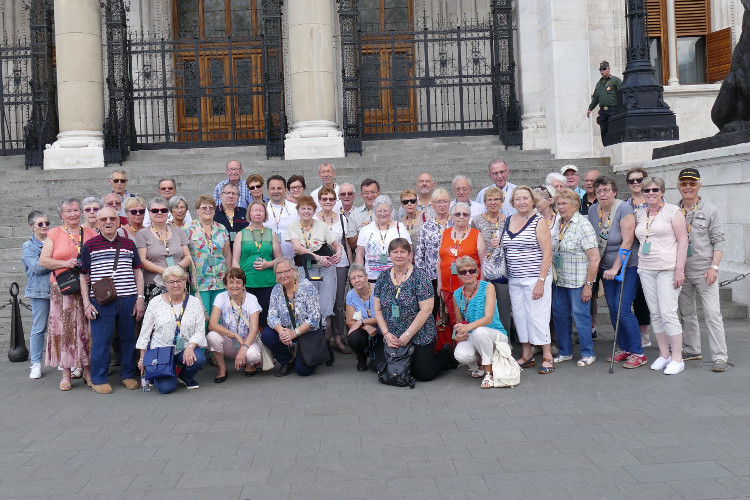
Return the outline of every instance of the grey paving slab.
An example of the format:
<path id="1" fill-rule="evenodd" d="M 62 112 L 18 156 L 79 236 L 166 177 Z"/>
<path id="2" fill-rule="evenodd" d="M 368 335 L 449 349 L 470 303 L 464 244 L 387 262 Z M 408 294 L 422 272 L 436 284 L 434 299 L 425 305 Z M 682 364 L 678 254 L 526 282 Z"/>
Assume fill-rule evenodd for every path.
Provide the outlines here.
<path id="1" fill-rule="evenodd" d="M 672 481 L 704 478 L 708 479 L 717 478 L 732 477 L 732 473 L 717 463 L 712 461 L 702 461 L 698 462 L 665 463 L 646 465 L 629 465 L 624 468 L 640 482 L 651 482 Z"/>

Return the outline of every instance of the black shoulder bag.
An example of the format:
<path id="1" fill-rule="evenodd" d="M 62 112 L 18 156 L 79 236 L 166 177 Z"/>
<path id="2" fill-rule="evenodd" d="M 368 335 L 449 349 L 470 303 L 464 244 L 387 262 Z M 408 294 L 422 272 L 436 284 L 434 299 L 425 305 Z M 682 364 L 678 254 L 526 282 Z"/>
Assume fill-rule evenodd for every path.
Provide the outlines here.
<path id="1" fill-rule="evenodd" d="M 311 329 L 299 336 L 296 340 L 298 348 L 298 352 L 302 357 L 302 361 L 309 367 L 313 367 L 325 363 L 331 362 L 333 357 L 328 340 L 325 337 L 325 328 L 320 328 L 315 330 Z M 287 307 L 289 313 L 293 329 L 297 328 L 295 315 L 286 293 L 282 287 Z"/>
<path id="2" fill-rule="evenodd" d="M 66 270 L 56 274 L 55 278 L 62 295 L 72 295 L 80 293 L 80 283 L 79 278 L 80 270 L 78 266 Z M 81 250 L 83 243 L 83 226 L 80 229 L 80 245 L 78 253 L 78 257 L 80 260 Z"/>

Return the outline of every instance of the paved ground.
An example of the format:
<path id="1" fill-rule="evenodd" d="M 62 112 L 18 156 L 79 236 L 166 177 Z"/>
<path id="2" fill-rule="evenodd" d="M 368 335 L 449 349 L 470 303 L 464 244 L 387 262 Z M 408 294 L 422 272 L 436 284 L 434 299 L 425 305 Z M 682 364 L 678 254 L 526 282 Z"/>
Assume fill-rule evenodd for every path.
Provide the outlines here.
<path id="1" fill-rule="evenodd" d="M 600 361 L 586 369 L 567 361 L 548 377 L 526 369 L 519 388 L 482 390 L 462 367 L 430 383 L 418 383 L 414 390 L 379 386 L 373 373 L 356 373 L 352 356 L 340 357 L 335 365 L 304 380 L 294 375 L 279 380 L 267 373 L 250 379 L 233 374 L 223 386 L 212 383 L 216 368 L 206 368 L 198 378 L 202 385 L 198 391 L 179 390 L 171 396 L 127 390 L 116 384 L 113 396 L 96 395 L 77 381 L 69 394 L 57 391 L 58 372 L 47 368 L 41 381 L 29 381 L 27 363 L 0 362 L 0 498 L 14 497 L 279 499 L 288 498 L 560 498 L 719 498 L 750 497 L 750 357 L 749 320 L 727 321 L 730 356 L 736 366 L 723 374 L 711 373 L 709 360 L 689 362 L 685 373 L 670 378 L 644 367 L 629 372 L 617 366 L 612 376 L 604 359 L 611 345 L 602 334 L 595 347 Z M 648 348 L 649 359 L 655 357 L 655 348 Z"/>

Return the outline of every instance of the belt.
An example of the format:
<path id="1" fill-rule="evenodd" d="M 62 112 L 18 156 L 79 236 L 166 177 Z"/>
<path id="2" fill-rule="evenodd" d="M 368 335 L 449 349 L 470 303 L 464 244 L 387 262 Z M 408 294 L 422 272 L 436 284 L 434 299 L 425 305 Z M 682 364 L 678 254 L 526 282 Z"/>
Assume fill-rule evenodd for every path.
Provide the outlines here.
<path id="1" fill-rule="evenodd" d="M 603 106 L 599 109 L 606 111 L 609 110 L 609 106 Z"/>

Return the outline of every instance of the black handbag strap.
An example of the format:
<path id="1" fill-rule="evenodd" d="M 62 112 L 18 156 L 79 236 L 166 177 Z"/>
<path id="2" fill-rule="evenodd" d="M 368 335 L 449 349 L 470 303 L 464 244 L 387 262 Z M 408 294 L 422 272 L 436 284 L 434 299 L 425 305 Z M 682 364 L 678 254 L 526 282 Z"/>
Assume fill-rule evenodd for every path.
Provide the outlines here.
<path id="1" fill-rule="evenodd" d="M 285 289 L 282 284 L 282 289 L 284 296 L 287 308 L 289 314 L 293 329 L 297 328 L 295 315 L 286 292 L 286 289 Z"/>

